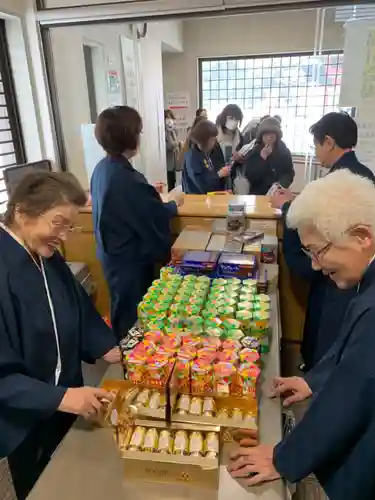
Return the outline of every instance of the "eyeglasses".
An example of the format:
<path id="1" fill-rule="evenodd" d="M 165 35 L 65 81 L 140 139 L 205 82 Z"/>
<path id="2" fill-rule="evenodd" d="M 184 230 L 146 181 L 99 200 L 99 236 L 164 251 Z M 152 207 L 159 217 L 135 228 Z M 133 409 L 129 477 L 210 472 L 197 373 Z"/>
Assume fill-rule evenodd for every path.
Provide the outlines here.
<path id="1" fill-rule="evenodd" d="M 76 226 L 75 226 L 70 223 L 65 223 L 59 220 L 52 220 L 47 217 L 43 216 L 45 219 L 53 229 L 57 230 L 60 232 L 78 232 L 82 230 L 83 229 Z"/>
<path id="2" fill-rule="evenodd" d="M 311 260 L 319 261 L 319 259 L 327 253 L 334 243 L 330 242 L 324 246 L 320 249 L 316 251 L 303 247 L 301 248 L 304 254 L 308 256 Z"/>

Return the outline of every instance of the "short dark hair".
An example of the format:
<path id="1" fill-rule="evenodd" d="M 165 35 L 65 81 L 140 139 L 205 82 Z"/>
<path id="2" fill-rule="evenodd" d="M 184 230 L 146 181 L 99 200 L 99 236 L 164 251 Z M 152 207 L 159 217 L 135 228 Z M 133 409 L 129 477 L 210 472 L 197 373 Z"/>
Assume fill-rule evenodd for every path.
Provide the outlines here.
<path id="1" fill-rule="evenodd" d="M 172 110 L 168 109 L 165 109 L 164 112 L 164 119 L 170 118 L 174 120 L 175 120 L 175 116 Z"/>
<path id="2" fill-rule="evenodd" d="M 218 128 L 213 122 L 203 119 L 198 122 L 192 129 L 190 133 L 190 140 L 195 143 L 201 145 L 205 146 L 210 138 L 217 137 L 218 133 Z"/>
<path id="3" fill-rule="evenodd" d="M 348 149 L 353 148 L 357 145 L 358 135 L 358 128 L 354 119 L 344 112 L 332 112 L 325 115 L 317 122 L 310 127 L 310 132 L 314 137 L 314 138 L 319 144 L 323 144 L 327 136 L 331 137 L 340 149 Z"/>
<path id="4" fill-rule="evenodd" d="M 16 210 L 25 215 L 35 218 L 60 205 L 70 204 L 79 207 L 83 207 L 87 201 L 87 196 L 80 184 L 73 174 L 66 172 L 36 172 L 25 176 L 17 186 L 9 199 L 4 217 L 4 221 L 6 225 L 10 224 L 14 221 L 14 217 Z"/>
<path id="5" fill-rule="evenodd" d="M 235 104 L 228 104 L 222 111 L 217 118 L 216 124 L 222 128 L 225 128 L 226 120 L 229 116 L 234 118 L 240 122 L 240 124 L 242 123 L 243 119 L 243 114 L 241 109 Z"/>
<path id="6" fill-rule="evenodd" d="M 142 129 L 142 120 L 137 110 L 127 106 L 116 106 L 104 110 L 98 117 L 95 129 L 95 135 L 98 142 L 107 153 L 112 156 L 120 156 L 126 151 L 133 151 L 137 149 L 139 143 L 139 139 Z"/>

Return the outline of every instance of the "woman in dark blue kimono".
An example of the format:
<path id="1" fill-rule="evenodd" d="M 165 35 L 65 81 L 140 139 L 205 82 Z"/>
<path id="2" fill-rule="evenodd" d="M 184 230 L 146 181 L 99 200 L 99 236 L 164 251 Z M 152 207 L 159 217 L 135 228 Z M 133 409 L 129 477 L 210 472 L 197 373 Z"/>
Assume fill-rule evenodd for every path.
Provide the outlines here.
<path id="1" fill-rule="evenodd" d="M 193 128 L 190 134 L 190 139 L 192 143 L 191 147 L 185 154 L 182 175 L 182 188 L 185 193 L 190 194 L 205 194 L 225 190 L 225 178 L 229 176 L 231 169 L 227 166 L 221 166 L 219 170 L 216 169 L 210 154 L 217 143 L 218 128 L 215 124 L 207 120 L 204 120 L 197 123 Z"/>
<path id="2" fill-rule="evenodd" d="M 100 389 L 83 387 L 81 361 L 93 363 L 100 357 L 112 363 L 121 360 L 114 335 L 104 322 L 57 250 L 65 239 L 81 207 L 85 204 L 86 195 L 72 175 L 42 172 L 27 176 L 14 191 L 0 229 L 0 458 L 7 456 L 18 498 L 25 498 L 77 415 L 88 417 L 100 411 L 102 398 L 111 398 L 106 392 Z"/>
<path id="3" fill-rule="evenodd" d="M 375 494 L 375 359 L 375 188 L 372 181 L 343 168 L 309 184 L 291 204 L 287 216 L 288 226 L 297 230 L 302 242 L 304 251 L 311 259 L 313 269 L 329 276 L 340 289 L 356 288 L 357 293 L 350 303 L 336 341 L 322 359 L 304 378 L 295 377 L 275 380 L 274 395 L 281 394 L 288 396 L 284 404 L 290 404 L 311 397 L 311 403 L 302 419 L 288 436 L 275 446 L 261 445 L 252 449 L 242 448 L 235 453 L 230 469 L 234 477 L 253 476 L 245 481 L 250 485 L 283 477 L 290 482 L 298 482 L 313 473 L 330 500 L 374 500 Z"/>
<path id="4" fill-rule="evenodd" d="M 118 338 L 122 339 L 137 319 L 137 306 L 154 277 L 156 263 L 165 264 L 169 258 L 172 241 L 170 222 L 177 213 L 177 203 L 182 202 L 182 197 L 168 203 L 163 203 L 156 189 L 148 183 L 145 177 L 132 166 L 130 159 L 137 154 L 142 130 L 142 119 L 135 109 L 125 106 L 120 106 L 103 111 L 99 117 L 96 126 L 96 138 L 108 155 L 96 166 L 91 179 L 92 210 L 98 257 L 102 265 L 111 295 L 111 316 L 112 326 Z"/>

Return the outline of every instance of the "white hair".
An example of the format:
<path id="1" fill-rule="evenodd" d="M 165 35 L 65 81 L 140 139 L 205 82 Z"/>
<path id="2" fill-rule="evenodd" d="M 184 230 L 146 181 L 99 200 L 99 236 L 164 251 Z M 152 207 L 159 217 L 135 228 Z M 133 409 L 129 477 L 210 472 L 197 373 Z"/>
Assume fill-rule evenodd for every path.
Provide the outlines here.
<path id="1" fill-rule="evenodd" d="M 346 169 L 341 169 L 308 184 L 292 203 L 287 214 L 287 226 L 297 230 L 308 227 L 315 229 L 329 241 L 336 241 L 350 229 L 358 225 L 369 226 L 373 231 L 375 227 L 375 186 L 370 180 L 355 174 Z"/>

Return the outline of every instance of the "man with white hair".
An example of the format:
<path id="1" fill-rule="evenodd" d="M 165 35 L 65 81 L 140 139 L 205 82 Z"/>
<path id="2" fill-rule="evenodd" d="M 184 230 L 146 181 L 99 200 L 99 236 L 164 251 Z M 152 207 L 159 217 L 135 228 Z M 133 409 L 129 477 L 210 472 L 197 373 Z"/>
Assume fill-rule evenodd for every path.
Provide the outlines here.
<path id="1" fill-rule="evenodd" d="M 375 246 L 375 188 L 372 182 L 344 169 L 309 184 L 293 202 L 288 212 L 287 224 L 298 231 L 305 252 L 310 258 L 313 269 L 322 271 L 341 289 L 356 288 L 357 292 L 349 305 L 337 340 L 321 361 L 304 379 L 296 377 L 284 379 L 280 378 L 274 381 L 274 394 L 292 395 L 287 402 L 300 401 L 312 396 L 310 407 L 292 432 L 274 447 L 263 445 L 253 448 L 240 448 L 234 455 L 229 469 L 234 477 L 253 476 L 247 480 L 249 485 L 282 477 L 291 482 L 297 482 L 311 474 L 315 475 L 330 500 L 373 500 L 375 496 Z"/>

